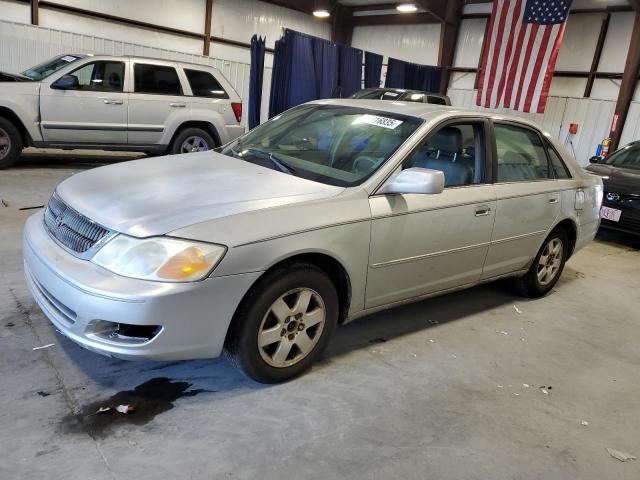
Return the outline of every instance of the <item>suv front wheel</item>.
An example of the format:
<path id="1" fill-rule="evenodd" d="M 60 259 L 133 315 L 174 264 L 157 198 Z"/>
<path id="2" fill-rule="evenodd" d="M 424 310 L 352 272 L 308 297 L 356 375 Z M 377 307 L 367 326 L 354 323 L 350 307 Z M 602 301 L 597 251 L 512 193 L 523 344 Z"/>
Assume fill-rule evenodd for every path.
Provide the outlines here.
<path id="1" fill-rule="evenodd" d="M 0 117 L 0 168 L 6 168 L 14 164 L 17 160 L 23 148 L 23 144 L 21 135 L 17 128 L 7 119 Z"/>
<path id="2" fill-rule="evenodd" d="M 216 147 L 216 144 L 210 133 L 203 129 L 195 127 L 190 127 L 179 132 L 175 137 L 170 147 L 169 152 L 171 154 L 177 154 L 190 153 L 210 150 Z"/>

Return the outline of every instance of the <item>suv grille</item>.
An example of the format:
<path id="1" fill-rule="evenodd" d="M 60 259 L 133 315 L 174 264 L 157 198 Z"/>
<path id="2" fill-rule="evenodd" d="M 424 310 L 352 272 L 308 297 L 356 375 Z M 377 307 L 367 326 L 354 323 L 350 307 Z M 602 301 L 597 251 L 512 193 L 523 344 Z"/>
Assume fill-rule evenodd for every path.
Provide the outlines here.
<path id="1" fill-rule="evenodd" d="M 109 231 L 74 210 L 66 204 L 54 194 L 50 199 L 44 214 L 44 222 L 49 233 L 63 245 L 74 252 L 83 253 L 87 251 L 106 235 Z"/>

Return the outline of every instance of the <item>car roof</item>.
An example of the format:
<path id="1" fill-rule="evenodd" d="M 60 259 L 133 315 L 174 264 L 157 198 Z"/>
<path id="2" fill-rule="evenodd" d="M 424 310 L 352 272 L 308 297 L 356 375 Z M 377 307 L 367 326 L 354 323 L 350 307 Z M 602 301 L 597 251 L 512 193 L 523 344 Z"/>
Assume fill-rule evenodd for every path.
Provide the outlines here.
<path id="1" fill-rule="evenodd" d="M 507 120 L 516 122 L 542 130 L 539 126 L 529 120 L 498 112 L 486 112 L 448 105 L 441 105 L 425 103 L 385 100 L 352 99 L 336 99 L 316 100 L 308 103 L 317 104 L 324 104 L 341 105 L 371 110 L 382 111 L 416 117 L 428 120 L 438 117 L 444 116 L 455 117 L 468 117 L 489 118 L 497 120 Z"/>
<path id="2" fill-rule="evenodd" d="M 216 67 L 209 65 L 205 64 L 201 64 L 179 60 L 164 58 L 154 57 L 150 57 L 131 55 L 120 55 L 98 54 L 91 54 L 71 53 L 66 54 L 58 56 L 70 55 L 75 56 L 81 58 L 88 58 L 88 57 L 100 59 L 100 58 L 117 59 L 131 59 L 149 61 L 154 61 L 183 64 L 186 65 L 191 65 L 195 67 L 208 68 L 212 69 L 217 70 Z"/>
<path id="3" fill-rule="evenodd" d="M 438 97 L 444 98 L 448 97 L 446 95 L 435 92 L 413 89 L 409 89 L 386 87 L 371 87 L 360 90 L 359 92 L 365 91 L 370 92 L 374 91 L 385 92 L 408 93 L 425 94 Z"/>

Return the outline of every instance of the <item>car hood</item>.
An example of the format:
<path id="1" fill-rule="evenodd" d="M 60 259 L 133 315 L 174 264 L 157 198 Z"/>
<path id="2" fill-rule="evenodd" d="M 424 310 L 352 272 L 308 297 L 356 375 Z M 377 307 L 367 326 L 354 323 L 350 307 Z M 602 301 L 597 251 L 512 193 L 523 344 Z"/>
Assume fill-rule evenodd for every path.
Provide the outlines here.
<path id="1" fill-rule="evenodd" d="M 20 74 L 14 74 L 6 72 L 0 71 L 0 82 L 30 82 L 34 80 L 30 78 Z"/>
<path id="2" fill-rule="evenodd" d="M 300 178 L 210 151 L 138 160 L 97 168 L 72 176 L 57 187 L 57 194 L 71 207 L 102 226 L 123 233 L 139 237 L 159 235 L 202 222 L 242 213 L 335 196 L 345 189 Z"/>
<path id="3" fill-rule="evenodd" d="M 608 177 L 603 179 L 604 189 L 607 191 L 614 191 L 625 194 L 640 193 L 640 170 L 621 168 L 603 164 L 591 165 L 586 169 L 601 176 Z"/>

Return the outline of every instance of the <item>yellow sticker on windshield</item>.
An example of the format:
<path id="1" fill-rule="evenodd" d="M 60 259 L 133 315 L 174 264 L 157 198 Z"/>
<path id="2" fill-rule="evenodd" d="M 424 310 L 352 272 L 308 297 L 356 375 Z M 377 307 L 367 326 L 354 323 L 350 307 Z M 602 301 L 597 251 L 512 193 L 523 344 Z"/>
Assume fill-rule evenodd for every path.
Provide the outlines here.
<path id="1" fill-rule="evenodd" d="M 391 118 L 379 116 L 368 114 L 362 114 L 353 124 L 364 123 L 377 126 L 389 129 L 394 129 L 403 123 L 403 121 Z"/>

